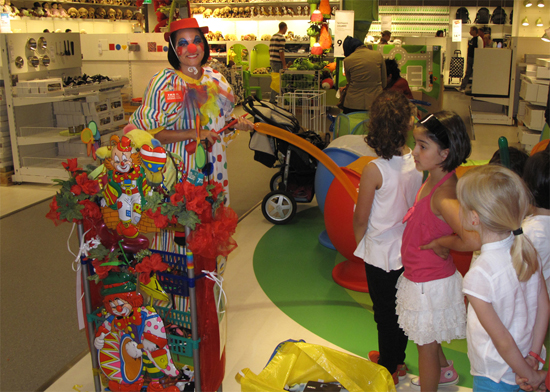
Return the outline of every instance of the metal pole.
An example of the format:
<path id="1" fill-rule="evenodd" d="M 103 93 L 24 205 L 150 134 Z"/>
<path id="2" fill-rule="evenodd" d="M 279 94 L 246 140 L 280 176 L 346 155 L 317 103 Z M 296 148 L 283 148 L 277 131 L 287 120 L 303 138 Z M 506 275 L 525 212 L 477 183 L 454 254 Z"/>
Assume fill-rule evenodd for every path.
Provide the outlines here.
<path id="1" fill-rule="evenodd" d="M 97 351 L 94 344 L 95 327 L 93 321 L 87 318 L 88 332 L 90 352 L 92 363 L 92 368 L 94 380 L 95 392 L 101 392 L 102 388 L 100 377 L 100 371 L 98 362 Z M 89 283 L 88 279 L 88 268 L 87 264 L 81 264 L 81 268 L 85 298 L 86 314 L 92 311 L 92 307 Z M 81 247 L 84 241 L 84 231 L 82 222 L 77 223 L 79 246 Z"/>
<path id="2" fill-rule="evenodd" d="M 199 346 L 195 344 L 199 339 L 197 312 L 197 306 L 195 286 L 195 274 L 193 253 L 186 246 L 186 257 L 187 271 L 189 282 L 189 295 L 191 315 L 191 335 L 194 343 L 193 348 L 194 376 L 195 380 L 195 391 L 201 392 L 200 360 Z M 185 227 L 186 240 L 188 239 L 191 231 L 189 227 Z"/>

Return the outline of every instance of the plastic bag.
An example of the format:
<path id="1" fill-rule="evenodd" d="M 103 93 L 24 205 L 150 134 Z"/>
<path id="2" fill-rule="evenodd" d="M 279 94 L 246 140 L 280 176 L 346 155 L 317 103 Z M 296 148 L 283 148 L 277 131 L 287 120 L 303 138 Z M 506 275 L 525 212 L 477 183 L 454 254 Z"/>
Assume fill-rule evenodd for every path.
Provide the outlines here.
<path id="1" fill-rule="evenodd" d="M 280 94 L 280 73 L 276 72 L 272 72 L 271 75 L 271 81 L 270 88 Z"/>
<path id="2" fill-rule="evenodd" d="M 237 374 L 236 379 L 241 385 L 241 392 L 283 392 L 285 385 L 292 385 L 298 383 L 305 383 L 311 380 L 315 381 L 322 380 L 327 383 L 337 381 L 350 392 L 391 392 L 396 391 L 392 377 L 386 368 L 364 359 L 322 346 L 300 342 L 286 342 L 280 348 L 261 372 L 257 375 L 247 368 Z"/>

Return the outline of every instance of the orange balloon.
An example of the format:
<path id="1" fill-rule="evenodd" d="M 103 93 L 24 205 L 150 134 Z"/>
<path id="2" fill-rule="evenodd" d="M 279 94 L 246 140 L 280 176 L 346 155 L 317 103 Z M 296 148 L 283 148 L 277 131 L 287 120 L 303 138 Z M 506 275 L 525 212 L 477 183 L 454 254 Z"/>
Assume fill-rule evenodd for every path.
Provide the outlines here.
<path id="1" fill-rule="evenodd" d="M 343 170 L 327 155 L 321 150 L 312 144 L 303 139 L 298 136 L 280 128 L 264 123 L 255 123 L 255 131 L 284 140 L 301 149 L 311 155 L 324 165 L 340 182 L 355 204 L 357 200 L 358 191 L 349 178 L 345 174 Z"/>

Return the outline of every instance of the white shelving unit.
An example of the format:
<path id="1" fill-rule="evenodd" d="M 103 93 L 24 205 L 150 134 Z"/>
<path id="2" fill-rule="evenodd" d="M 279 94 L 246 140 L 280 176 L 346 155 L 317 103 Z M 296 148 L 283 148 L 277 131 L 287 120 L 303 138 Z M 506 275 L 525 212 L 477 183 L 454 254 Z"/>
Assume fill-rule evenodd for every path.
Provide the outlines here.
<path id="1" fill-rule="evenodd" d="M 80 38 L 79 34 L 20 33 L 22 34 L 4 34 L 0 36 L 0 45 L 2 61 L 2 77 L 5 82 L 5 95 L 14 168 L 13 183 L 30 182 L 51 183 L 54 178 L 67 178 L 67 173 L 60 164 L 70 158 L 78 157 L 80 166 L 92 162 L 92 158 L 87 156 L 86 147 L 81 141 L 79 134 L 68 134 L 68 128 L 58 126 L 53 108 L 54 103 L 69 101 L 96 101 L 103 92 L 119 90 L 128 83 L 128 79 L 123 79 L 65 89 L 62 96 L 57 91 L 56 95 L 35 93 L 31 96 L 17 96 L 16 83 L 36 79 L 59 78 L 70 76 L 80 76 L 82 63 Z M 126 123 L 124 119 L 111 121 L 105 126 L 98 125 L 103 140 L 107 139 L 109 134 L 118 129 L 117 127 Z M 62 55 L 55 49 L 66 42 L 71 42 L 74 49 L 70 55 Z M 27 44 L 30 39 L 47 44 L 31 49 Z M 33 67 L 28 59 L 35 55 L 39 60 L 39 66 Z M 49 65 L 45 66 L 42 60 L 48 56 L 50 60 Z M 16 66 L 16 59 L 23 62 L 22 66 Z"/>

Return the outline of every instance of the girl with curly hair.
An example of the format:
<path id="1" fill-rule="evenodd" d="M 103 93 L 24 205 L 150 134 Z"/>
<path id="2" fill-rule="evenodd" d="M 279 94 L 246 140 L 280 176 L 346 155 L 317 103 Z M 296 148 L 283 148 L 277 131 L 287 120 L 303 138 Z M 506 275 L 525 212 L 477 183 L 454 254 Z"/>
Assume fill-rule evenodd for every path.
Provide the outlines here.
<path id="1" fill-rule="evenodd" d="M 356 208 L 353 221 L 355 239 L 358 245 L 354 254 L 364 260 L 369 290 L 373 304 L 374 317 L 377 324 L 379 352 L 373 350 L 369 355 L 370 359 L 387 368 L 397 385 L 399 375 L 405 376 L 406 370 L 404 363 L 407 338 L 398 324 L 395 311 L 396 291 L 396 283 L 403 270 L 400 251 L 402 235 L 405 227 L 402 221 L 408 209 L 413 205 L 415 196 L 421 185 L 422 175 L 416 169 L 411 149 L 406 146 L 407 134 L 413 129 L 415 109 L 401 92 L 385 91 L 377 97 L 371 108 L 369 132 L 364 141 L 379 155 L 363 169 Z"/>

